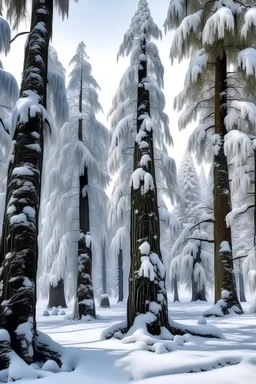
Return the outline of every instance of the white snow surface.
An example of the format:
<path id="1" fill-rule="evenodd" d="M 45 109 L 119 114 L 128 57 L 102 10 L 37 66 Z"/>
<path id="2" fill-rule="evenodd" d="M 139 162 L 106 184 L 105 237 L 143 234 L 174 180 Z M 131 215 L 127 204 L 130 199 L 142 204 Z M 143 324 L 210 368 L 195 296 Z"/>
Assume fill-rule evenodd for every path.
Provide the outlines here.
<path id="1" fill-rule="evenodd" d="M 56 365 L 50 360 L 40 371 L 37 366 L 26 366 L 21 360 L 14 356 L 10 372 L 10 377 L 21 378 L 20 384 L 30 383 L 53 384 L 64 384 L 85 382 L 92 384 L 122 384 L 132 380 L 140 384 L 205 384 L 239 384 L 243 383 L 254 384 L 256 373 L 256 345 L 254 329 L 255 316 L 248 314 L 249 302 L 244 305 L 245 314 L 240 316 L 232 314 L 221 318 L 207 318 L 208 325 L 215 325 L 223 334 L 225 338 L 219 339 L 200 338 L 188 335 L 175 337 L 172 342 L 170 333 L 163 331 L 161 335 L 165 340 L 155 337 L 155 343 L 152 353 L 148 351 L 147 341 L 152 339 L 143 328 L 137 330 L 136 336 L 132 335 L 120 340 L 116 338 L 108 340 L 102 340 L 101 332 L 125 319 L 125 304 L 115 304 L 116 300 L 111 299 L 111 309 L 96 308 L 100 318 L 89 322 L 83 321 L 77 322 L 71 321 L 59 316 L 53 317 L 43 317 L 43 311 L 47 302 L 39 302 L 37 320 L 39 330 L 47 334 L 55 341 L 63 345 L 64 361 L 64 366 L 60 373 L 55 374 L 58 370 Z M 195 325 L 202 328 L 206 326 L 199 321 L 200 325 L 196 325 L 201 315 L 212 303 L 191 303 L 183 295 L 180 303 L 170 303 L 169 314 L 173 320 L 183 324 Z M 128 338 L 136 340 L 136 342 L 128 342 Z M 71 313 L 72 304 L 66 312 Z M 39 382 L 36 377 L 42 377 Z"/>

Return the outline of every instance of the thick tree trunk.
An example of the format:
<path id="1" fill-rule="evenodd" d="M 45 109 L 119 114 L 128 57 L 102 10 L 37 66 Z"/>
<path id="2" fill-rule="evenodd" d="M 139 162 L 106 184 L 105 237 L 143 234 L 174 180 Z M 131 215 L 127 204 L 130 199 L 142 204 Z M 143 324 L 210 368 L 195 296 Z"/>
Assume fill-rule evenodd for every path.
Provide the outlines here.
<path id="1" fill-rule="evenodd" d="M 235 278 L 233 268 L 231 237 L 231 231 L 226 224 L 226 216 L 230 211 L 230 197 L 228 173 L 227 159 L 224 153 L 224 138 L 226 133 L 225 120 L 227 112 L 227 98 L 226 94 L 227 74 L 227 59 L 224 51 L 222 56 L 216 60 L 215 71 L 215 148 L 214 171 L 214 215 L 215 219 L 214 226 L 215 254 L 215 264 L 214 268 L 215 272 L 215 303 L 222 297 L 222 291 L 225 291 L 225 307 L 222 308 L 223 313 L 228 313 L 228 310 L 234 306 L 238 313 L 242 313 L 242 309 L 238 299 Z"/>
<path id="2" fill-rule="evenodd" d="M 118 302 L 123 302 L 124 298 L 124 284 L 123 267 L 123 253 L 121 249 L 120 250 L 118 256 Z"/>
<path id="3" fill-rule="evenodd" d="M 38 113 L 32 117 L 28 116 L 28 122 L 19 120 L 14 134 L 14 148 L 13 159 L 9 166 L 6 199 L 6 208 L 4 218 L 1 249 L 1 257 L 2 265 L 0 279 L 0 284 L 3 288 L 0 293 L 0 326 L 9 332 L 11 348 L 27 363 L 33 363 L 36 332 L 35 308 L 36 304 L 36 276 L 38 251 L 37 247 L 38 225 L 38 217 L 39 209 L 43 151 L 43 117 L 38 107 Z M 52 27 L 53 0 L 33 0 L 31 29 L 26 47 L 21 93 L 21 101 L 31 96 L 31 103 L 38 104 L 45 106 L 46 98 L 48 46 Z"/>
<path id="4" fill-rule="evenodd" d="M 168 327 L 168 319 L 167 298 L 165 286 L 165 273 L 160 271 L 158 267 L 162 262 L 162 257 L 160 249 L 160 230 L 154 162 L 153 135 L 152 130 L 148 131 L 144 128 L 143 123 L 145 118 L 150 116 L 150 101 L 149 92 L 144 84 L 147 74 L 147 59 L 140 61 L 138 77 L 139 78 L 138 93 L 138 102 L 137 133 L 143 133 L 143 145 L 136 141 L 134 152 L 134 171 L 145 171 L 146 177 L 152 178 L 154 186 L 143 193 L 146 181 L 140 179 L 140 187 L 137 189 L 131 187 L 131 231 L 130 235 L 131 243 L 131 262 L 129 282 L 129 296 L 127 306 L 127 316 L 128 330 L 134 323 L 136 316 L 147 313 L 151 313 L 154 320 L 149 323 L 146 322 L 148 330 L 151 334 L 160 334 L 160 326 Z M 152 265 L 154 272 L 154 279 L 147 277 L 138 275 L 143 263 L 143 256 Z M 145 242 L 149 243 L 150 248 L 150 252 L 147 256 L 140 253 L 139 246 Z M 144 39 L 141 52 L 146 59 L 146 41 Z M 145 166 L 142 164 L 141 159 L 145 155 L 150 159 Z M 156 305 L 158 308 L 158 313 L 152 313 Z"/>
<path id="5" fill-rule="evenodd" d="M 174 296 L 174 302 L 177 302 L 175 301 L 179 302 L 180 300 L 179 301 L 178 286 L 178 279 L 176 274 L 173 280 L 173 284 Z"/>
<path id="6" fill-rule="evenodd" d="M 64 287 L 64 282 L 62 278 L 58 283 L 57 286 L 54 286 L 50 285 L 49 294 L 49 299 L 48 306 L 46 306 L 50 309 L 54 307 L 58 307 L 67 308 L 67 306 L 65 298 Z"/>
<path id="7" fill-rule="evenodd" d="M 77 294 L 77 299 L 78 309 L 77 311 L 78 319 L 80 319 L 84 316 L 89 315 L 96 318 L 92 279 L 92 253 L 90 237 L 89 199 L 88 192 L 84 190 L 88 185 L 88 170 L 85 166 L 84 173 L 79 178 L 79 211 L 80 233 L 80 237 L 78 245 L 78 271 Z M 79 112 L 82 113 L 83 91 L 83 67 L 81 63 L 81 77 L 79 101 Z M 78 135 L 78 140 L 83 143 L 83 120 L 79 118 Z"/>

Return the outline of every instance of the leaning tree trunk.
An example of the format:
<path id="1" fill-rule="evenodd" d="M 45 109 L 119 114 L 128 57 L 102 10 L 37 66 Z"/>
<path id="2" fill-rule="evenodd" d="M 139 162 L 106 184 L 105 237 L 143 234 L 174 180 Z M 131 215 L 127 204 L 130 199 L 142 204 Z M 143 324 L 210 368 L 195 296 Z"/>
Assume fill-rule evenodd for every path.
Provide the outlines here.
<path id="1" fill-rule="evenodd" d="M 92 280 L 92 253 L 90 233 L 89 204 L 89 199 L 88 192 L 85 190 L 88 185 L 88 170 L 86 166 L 83 173 L 79 178 L 79 212 L 80 234 L 80 238 L 78 244 L 78 270 L 77 293 L 77 299 L 78 309 L 76 315 L 79 319 L 87 315 L 94 317 L 96 317 Z M 83 66 L 81 63 L 81 76 L 79 102 L 79 113 L 82 114 L 83 96 Z M 83 121 L 81 117 L 79 120 L 78 133 L 78 140 L 83 143 Z"/>
<path id="2" fill-rule="evenodd" d="M 168 327 L 168 317 L 167 298 L 165 284 L 165 275 L 160 248 L 160 229 L 154 161 L 153 136 L 153 129 L 146 128 L 145 119 L 150 119 L 150 95 L 145 83 L 147 76 L 146 41 L 142 42 L 141 56 L 146 60 L 141 59 L 139 67 L 138 76 L 139 83 L 138 90 L 138 96 L 137 135 L 135 143 L 134 156 L 134 171 L 132 177 L 131 200 L 131 231 L 130 235 L 131 245 L 131 263 L 129 281 L 129 296 L 127 306 L 127 317 L 128 329 L 133 326 L 137 316 L 146 313 L 150 313 L 149 320 L 145 321 L 149 332 L 152 334 L 160 334 L 160 326 Z"/>
<path id="3" fill-rule="evenodd" d="M 227 158 L 224 153 L 224 138 L 227 132 L 225 125 L 225 118 L 227 114 L 227 59 L 224 51 L 221 57 L 217 58 L 215 66 L 215 147 L 214 170 L 214 230 L 215 252 L 214 268 L 215 272 L 215 303 L 223 297 L 222 311 L 225 315 L 232 307 L 238 313 L 242 313 L 242 309 L 238 299 L 236 284 L 233 267 L 232 249 L 231 240 L 231 231 L 226 224 L 226 217 L 230 210 L 230 196 L 228 172 Z"/>
<path id="4" fill-rule="evenodd" d="M 118 302 L 123 302 L 124 298 L 124 284 L 123 267 L 123 252 L 120 248 L 118 256 Z"/>
<path id="5" fill-rule="evenodd" d="M 62 278 L 61 280 L 59 280 L 57 285 L 55 286 L 50 285 L 49 292 L 49 299 L 48 306 L 46 306 L 50 309 L 54 307 L 58 307 L 67 308 L 66 299 L 65 301 L 64 282 Z"/>
<path id="6" fill-rule="evenodd" d="M 1 254 L 0 258 L 2 262 L 0 278 L 0 284 L 2 288 L 0 294 L 0 327 L 8 332 L 10 337 L 10 346 L 26 363 L 32 363 L 34 359 L 36 334 L 36 321 L 35 317 L 36 297 L 36 278 L 38 251 L 37 245 L 38 227 L 38 219 L 40 200 L 40 190 L 42 169 L 43 147 L 43 133 L 44 119 L 42 109 L 46 103 L 47 65 L 49 40 L 51 33 L 53 9 L 53 0 L 33 0 L 31 28 L 26 47 L 20 99 L 16 107 L 18 116 L 16 129 L 14 135 L 14 149 L 13 158 L 9 166 L 6 199 L 6 205 L 2 235 Z M 28 101 L 27 115 L 24 119 L 25 105 Z M 36 114 L 29 116 L 32 106 Z M 18 110 L 23 102 L 22 113 Z M 7 359 L 4 367 L 9 367 Z"/>

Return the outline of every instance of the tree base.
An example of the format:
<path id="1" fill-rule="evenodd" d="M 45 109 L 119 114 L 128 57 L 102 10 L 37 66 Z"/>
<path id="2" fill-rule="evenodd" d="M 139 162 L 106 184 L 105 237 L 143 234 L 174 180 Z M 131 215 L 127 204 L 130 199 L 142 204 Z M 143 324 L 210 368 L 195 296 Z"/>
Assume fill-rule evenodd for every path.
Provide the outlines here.
<path id="1" fill-rule="evenodd" d="M 131 343 L 141 341 L 140 335 L 144 341 L 151 342 L 147 345 L 152 345 L 162 340 L 173 341 L 176 336 L 184 336 L 188 334 L 194 336 L 209 338 L 219 338 L 219 339 L 223 337 L 221 331 L 213 326 L 205 325 L 198 325 L 188 326 L 174 322 L 173 320 L 169 319 L 169 323 L 168 327 L 160 327 L 160 331 L 158 335 L 152 335 L 150 332 L 151 324 L 153 324 L 155 315 L 151 313 L 141 314 L 137 316 L 133 325 L 129 330 L 126 321 L 115 325 L 109 328 L 102 333 L 102 339 L 109 339 L 114 337 L 126 343 Z"/>
<path id="2" fill-rule="evenodd" d="M 203 315 L 205 317 L 215 316 L 216 317 L 222 317 L 226 315 L 233 314 L 235 314 L 234 313 L 239 315 L 243 314 L 243 310 L 238 300 L 237 302 L 230 293 L 226 291 L 222 291 L 222 298 L 213 306 L 209 309 L 204 312 Z"/>
<path id="3" fill-rule="evenodd" d="M 72 371 L 73 367 L 63 366 L 62 356 L 66 348 L 64 348 L 55 342 L 48 336 L 40 332 L 36 332 L 35 340 L 32 346 L 33 352 L 33 364 L 27 364 L 12 348 L 9 333 L 3 329 L 0 332 L 0 381 L 4 382 L 8 380 L 14 381 L 27 378 L 34 379 L 45 377 L 46 371 L 54 373 L 62 371 Z M 12 364 L 11 379 L 9 376 L 9 365 Z M 47 367 L 43 365 L 47 362 Z M 42 371 L 39 369 L 43 367 Z"/>
<path id="4" fill-rule="evenodd" d="M 100 298 L 100 307 L 103 308 L 110 308 L 110 305 L 109 296 L 105 294 L 103 294 Z"/>

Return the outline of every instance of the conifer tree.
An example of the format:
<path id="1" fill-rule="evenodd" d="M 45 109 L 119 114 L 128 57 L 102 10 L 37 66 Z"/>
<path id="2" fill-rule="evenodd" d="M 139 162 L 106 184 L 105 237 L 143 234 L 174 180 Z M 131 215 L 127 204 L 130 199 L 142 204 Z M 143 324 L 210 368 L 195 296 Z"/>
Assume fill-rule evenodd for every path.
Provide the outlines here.
<path id="1" fill-rule="evenodd" d="M 99 249 L 98 253 L 102 254 L 102 246 L 106 245 L 107 237 L 106 229 L 104 225 L 107 202 L 107 198 L 104 191 L 109 179 L 105 166 L 108 146 L 108 138 L 107 129 L 97 120 L 95 115 L 101 108 L 98 99 L 97 89 L 100 88 L 91 73 L 91 66 L 85 51 L 85 45 L 82 41 L 78 46 L 76 53 L 70 63 L 73 67 L 70 75 L 70 79 L 68 89 L 72 98 L 71 105 L 71 118 L 73 122 L 77 121 L 78 125 L 78 140 L 76 143 L 76 154 L 80 160 L 79 165 L 79 223 L 80 233 L 78 245 L 78 270 L 77 293 L 77 301 L 78 307 L 76 315 L 80 320 L 83 316 L 89 315 L 95 318 L 95 311 L 94 296 L 92 282 L 92 262 L 97 259 L 93 257 L 93 250 L 92 246 L 93 236 L 91 236 L 93 224 L 97 227 L 94 233 L 96 244 L 98 240 Z"/>
<path id="2" fill-rule="evenodd" d="M 171 1 L 165 26 L 170 29 L 177 26 L 171 50 L 171 57 L 181 59 L 185 57 L 191 57 L 191 62 L 186 77 L 184 90 L 176 100 L 176 108 L 181 110 L 182 105 L 186 104 L 186 108 L 180 119 L 180 128 L 184 127 L 190 122 L 194 121 L 200 114 L 200 125 L 194 132 L 190 144 L 198 153 L 198 159 L 207 158 L 207 149 L 212 143 L 206 140 L 211 131 L 215 131 L 212 137 L 214 161 L 210 158 L 214 165 L 214 210 L 215 274 L 215 301 L 222 299 L 219 303 L 222 314 L 226 314 L 233 310 L 238 313 L 242 313 L 242 309 L 237 296 L 236 285 L 233 269 L 231 234 L 230 228 L 226 226 L 226 217 L 230 210 L 230 199 L 227 157 L 224 152 L 224 140 L 227 133 L 226 120 L 229 106 L 228 87 L 232 81 L 228 74 L 228 63 L 232 64 L 232 44 L 237 46 L 237 41 L 241 41 L 239 27 L 244 8 L 242 3 L 234 1 L 226 2 L 225 0 L 209 2 L 178 0 L 180 1 Z M 219 312 L 214 309 L 207 311 L 207 315 Z"/>
<path id="3" fill-rule="evenodd" d="M 32 363 L 36 357 L 36 353 L 42 353 L 41 359 L 45 360 L 46 349 L 38 348 L 35 315 L 36 293 L 36 276 L 38 256 L 37 238 L 38 234 L 38 216 L 40 204 L 40 194 L 43 151 L 43 129 L 47 127 L 46 96 L 48 47 L 52 31 L 53 0 L 32 0 L 31 26 L 25 50 L 25 56 L 20 96 L 13 113 L 13 123 L 16 127 L 13 135 L 15 144 L 13 152 L 13 159 L 9 166 L 7 183 L 6 206 L 2 236 L 1 256 L 2 264 L 0 279 L 2 288 L 0 296 L 1 305 L 0 316 L 1 328 L 6 330 L 6 335 L 1 347 L 1 369 L 9 366 L 9 358 L 7 353 L 12 348 L 26 363 Z M 26 13 L 27 1 L 0 1 L 1 8 L 4 3 L 7 7 L 7 13 L 15 28 Z M 55 1 L 64 17 L 68 12 L 69 2 Z"/>
<path id="4" fill-rule="evenodd" d="M 163 70 L 156 45 L 152 42 L 151 38 L 161 38 L 161 32 L 154 23 L 146 0 L 140 0 L 138 10 L 135 15 L 120 47 L 118 56 L 131 55 L 131 64 L 121 81 L 119 89 L 113 102 L 112 115 L 112 124 L 115 128 L 112 138 L 110 165 L 112 172 L 117 170 L 121 162 L 120 174 L 124 173 L 125 184 L 117 185 L 114 191 L 115 199 L 110 202 L 110 220 L 114 221 L 130 208 L 130 221 L 129 225 L 131 238 L 130 248 L 131 262 L 129 282 L 129 294 L 127 310 L 128 330 L 135 324 L 139 315 L 145 316 L 144 321 L 145 325 L 152 334 L 159 334 L 161 326 L 169 327 L 165 283 L 165 273 L 160 248 L 160 224 L 158 208 L 157 187 L 161 175 L 163 180 L 162 189 L 168 191 L 164 185 L 168 185 L 171 198 L 176 190 L 175 175 L 175 166 L 172 160 L 168 157 L 164 142 L 165 138 L 170 143 L 167 116 L 163 113 L 164 103 L 164 97 L 161 90 L 163 83 Z M 126 192 L 129 179 L 131 190 Z M 126 195 L 132 199 L 130 204 Z M 119 242 L 121 232 L 117 238 Z"/>

